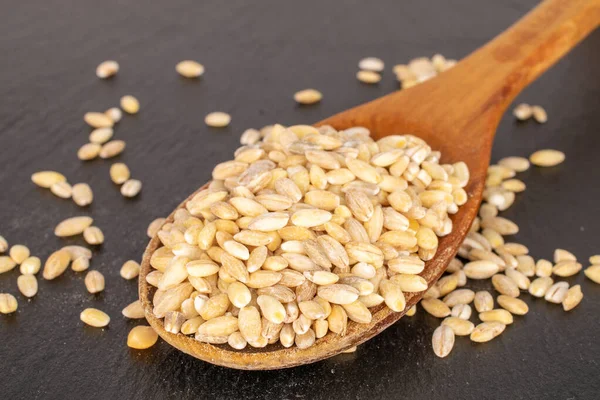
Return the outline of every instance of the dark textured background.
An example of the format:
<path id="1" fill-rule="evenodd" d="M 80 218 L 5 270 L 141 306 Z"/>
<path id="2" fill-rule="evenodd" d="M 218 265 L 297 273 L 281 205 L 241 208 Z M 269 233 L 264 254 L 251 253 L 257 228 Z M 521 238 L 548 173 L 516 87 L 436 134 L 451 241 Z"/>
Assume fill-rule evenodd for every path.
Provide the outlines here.
<path id="1" fill-rule="evenodd" d="M 243 129 L 273 123 L 308 123 L 398 89 L 390 67 L 415 57 L 440 52 L 449 57 L 461 58 L 496 35 L 530 9 L 536 1 L 488 1 L 468 0 L 303 2 L 259 1 L 171 1 L 139 2 L 106 0 L 0 1 L 0 233 L 12 243 L 24 243 L 43 259 L 65 243 L 83 244 L 83 239 L 60 240 L 51 232 L 58 221 L 77 214 L 90 214 L 107 235 L 105 244 L 94 252 L 93 267 L 106 274 L 106 291 L 96 296 L 86 293 L 82 275 L 70 271 L 54 282 L 40 281 L 39 295 L 28 302 L 16 289 L 17 269 L 0 277 L 0 291 L 14 292 L 20 304 L 16 315 L 0 316 L 0 399 L 129 399 L 133 398 L 314 399 L 342 398 L 481 399 L 598 399 L 600 287 L 580 276 L 568 281 L 581 283 L 586 297 L 579 307 L 567 315 L 560 307 L 524 296 L 532 310 L 491 343 L 478 346 L 461 337 L 448 359 L 437 359 L 430 350 L 431 333 L 440 322 L 420 311 L 413 319 L 405 318 L 353 354 L 290 370 L 266 372 L 243 372 L 216 367 L 184 355 L 162 342 L 148 351 L 133 351 L 125 346 L 127 331 L 140 322 L 124 320 L 120 310 L 136 297 L 136 283 L 122 280 L 118 271 L 125 259 L 139 259 L 147 242 L 146 227 L 153 218 L 164 215 L 209 178 L 213 164 L 229 158 Z M 525 154 L 547 147 L 565 150 L 568 160 L 558 168 L 532 169 L 520 176 L 529 187 L 505 215 L 520 222 L 521 230 L 516 239 L 528 245 L 534 257 L 550 258 L 556 246 L 573 250 L 583 260 L 600 250 L 599 167 L 600 32 L 596 32 L 530 87 L 517 100 L 543 105 L 549 113 L 548 124 L 517 123 L 507 114 L 500 126 L 492 158 Z M 133 176 L 145 182 L 141 196 L 133 200 L 123 199 L 108 177 L 109 161 L 79 162 L 75 152 L 86 141 L 89 130 L 82 121 L 83 112 L 115 106 L 122 94 L 137 95 L 142 107 L 138 116 L 127 116 L 117 125 L 115 137 L 127 141 L 127 150 L 117 159 L 130 165 Z M 85 210 L 30 183 L 30 175 L 41 168 L 62 171 L 71 183 L 90 182 L 96 196 L 93 205 Z M 387 66 L 382 83 L 374 86 L 361 85 L 354 76 L 358 59 L 372 55 L 383 58 Z M 108 330 L 85 327 L 79 320 L 79 311 L 88 306 L 100 307 L 113 317 Z M 175 73 L 174 64 L 189 57 L 206 65 L 205 77 L 197 81 L 184 80 Z M 311 86 L 325 93 L 321 105 L 299 109 L 291 98 L 294 91 Z M 211 129 L 203 125 L 204 114 L 218 109 L 232 113 L 233 123 L 224 130 Z M 103 81 L 94 77 L 95 66 L 105 59 L 118 59 L 122 69 L 114 79 Z"/>

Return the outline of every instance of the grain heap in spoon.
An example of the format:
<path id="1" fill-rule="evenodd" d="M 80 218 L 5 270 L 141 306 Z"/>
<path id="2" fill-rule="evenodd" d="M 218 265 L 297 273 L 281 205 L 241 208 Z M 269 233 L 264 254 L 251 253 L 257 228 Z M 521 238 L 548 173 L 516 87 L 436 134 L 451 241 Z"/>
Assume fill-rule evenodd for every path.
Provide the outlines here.
<path id="1" fill-rule="evenodd" d="M 163 246 L 154 251 L 150 262 L 155 271 L 147 275 L 147 281 L 157 288 L 153 296 L 153 314 L 164 319 L 165 330 L 179 334 L 183 326 L 199 341 L 216 344 L 229 343 L 233 348 L 260 347 L 279 342 L 286 347 L 307 348 L 327 334 L 344 335 L 349 324 L 371 322 L 371 309 L 382 304 L 399 313 L 406 307 L 404 293 L 426 291 L 428 283 L 420 275 L 427 261 L 435 256 L 439 238 L 453 231 L 450 217 L 468 199 L 463 187 L 470 177 L 465 163 L 440 164 L 441 153 L 432 150 L 423 140 L 411 135 L 391 135 L 374 142 L 366 128 L 358 127 L 337 131 L 327 125 L 319 128 L 303 125 L 287 127 L 275 124 L 254 135 L 244 133 L 241 147 L 236 150 L 234 159 L 215 166 L 212 182 L 175 213 L 174 222 L 164 224 L 157 234 Z"/>

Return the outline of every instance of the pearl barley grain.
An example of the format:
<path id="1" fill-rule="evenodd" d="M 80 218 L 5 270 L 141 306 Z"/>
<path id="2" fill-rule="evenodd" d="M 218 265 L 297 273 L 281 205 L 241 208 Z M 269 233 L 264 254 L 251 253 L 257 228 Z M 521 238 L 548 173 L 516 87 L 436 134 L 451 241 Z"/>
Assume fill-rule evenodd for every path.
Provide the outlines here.
<path id="1" fill-rule="evenodd" d="M 207 114 L 205 118 L 205 124 L 211 127 L 216 127 L 220 128 L 225 127 L 229 125 L 231 121 L 231 116 L 224 112 L 212 112 Z"/>
<path id="2" fill-rule="evenodd" d="M 149 326 L 136 326 L 130 331 L 128 335 L 127 342 L 128 347 L 141 350 L 146 349 L 153 346 L 157 342 L 158 338 L 158 334 Z"/>
<path id="3" fill-rule="evenodd" d="M 121 194 L 125 197 L 131 198 L 137 196 L 141 190 L 142 188 L 142 182 L 136 179 L 130 179 L 125 182 L 121 188 Z"/>
<path id="4" fill-rule="evenodd" d="M 123 279 L 130 280 L 135 278 L 139 275 L 140 269 L 140 264 L 133 260 L 127 260 L 123 265 L 120 270 L 120 274 Z"/>
<path id="5" fill-rule="evenodd" d="M 17 263 L 15 264 L 20 264 L 26 259 L 30 256 L 30 252 L 29 248 L 23 245 L 19 244 L 15 244 L 10 248 L 9 253 L 10 257 Z"/>
<path id="6" fill-rule="evenodd" d="M 385 66 L 384 62 L 380 59 L 375 57 L 368 57 L 360 60 L 358 65 L 359 69 L 367 71 L 381 72 L 383 71 Z"/>
<path id="7" fill-rule="evenodd" d="M 89 139 L 91 143 L 101 144 L 105 143 L 111 139 L 114 133 L 113 129 L 111 128 L 99 128 L 92 131 L 89 136 Z"/>
<path id="8" fill-rule="evenodd" d="M 127 165 L 123 163 L 116 163 L 111 165 L 109 173 L 112 181 L 116 184 L 120 185 L 126 182 L 130 177 L 130 171 Z"/>
<path id="9" fill-rule="evenodd" d="M 0 313 L 3 314 L 8 314 L 12 313 L 16 311 L 18 307 L 18 304 L 16 299 L 12 294 L 6 293 L 0 293 Z"/>
<path id="10" fill-rule="evenodd" d="M 518 120 L 523 121 L 528 119 L 532 117 L 533 112 L 531 106 L 527 104 L 523 103 L 521 103 L 513 110 L 513 114 Z"/>
<path id="11" fill-rule="evenodd" d="M 545 123 L 548 119 L 547 114 L 544 108 L 540 106 L 536 105 L 531 108 L 532 113 L 535 120 L 537 122 L 541 124 Z"/>
<path id="12" fill-rule="evenodd" d="M 100 292 L 104 290 L 105 286 L 105 281 L 104 277 L 100 272 L 95 270 L 90 270 L 87 274 L 84 280 L 85 286 L 89 293 L 95 294 Z"/>
<path id="13" fill-rule="evenodd" d="M 67 182 L 57 182 L 50 187 L 50 191 L 55 195 L 60 198 L 67 199 L 71 197 L 73 192 L 73 189 L 71 185 Z"/>
<path id="14" fill-rule="evenodd" d="M 123 96 L 120 100 L 120 105 L 123 110 L 129 114 L 135 114 L 139 112 L 140 106 L 138 99 L 133 96 L 129 95 L 125 95 L 127 96 Z"/>
<path id="15" fill-rule="evenodd" d="M 191 60 L 186 60 L 179 62 L 176 66 L 176 71 L 181 75 L 187 78 L 197 78 L 204 74 L 205 69 L 203 65 L 195 61 Z"/>
<path id="16" fill-rule="evenodd" d="M 0 236 L 0 253 L 5 253 L 8 248 L 8 243 L 6 239 L 2 236 Z"/>
<path id="17" fill-rule="evenodd" d="M 84 114 L 84 121 L 90 126 L 94 128 L 110 128 L 114 125 L 114 121 L 109 117 L 103 113 L 97 112 L 88 112 Z"/>
<path id="18" fill-rule="evenodd" d="M 96 76 L 101 79 L 105 79 L 116 75 L 119 70 L 119 63 L 113 60 L 107 60 L 98 65 L 96 69 Z"/>
<path id="19" fill-rule="evenodd" d="M 562 163 L 565 159 L 565 154 L 561 151 L 549 149 L 545 149 L 534 152 L 529 158 L 532 164 L 541 167 L 550 167 L 558 165 Z"/>
<path id="20" fill-rule="evenodd" d="M 113 140 L 105 143 L 101 148 L 99 154 L 100 158 L 105 159 L 111 158 L 116 156 L 123 152 L 127 144 L 122 140 Z"/>
<path id="21" fill-rule="evenodd" d="M 95 143 L 86 143 L 77 151 L 77 156 L 80 160 L 85 161 L 92 160 L 98 156 L 102 148 L 101 144 Z"/>
<path id="22" fill-rule="evenodd" d="M 83 235 L 86 242 L 91 245 L 99 245 L 103 243 L 104 241 L 104 235 L 100 228 L 99 228 L 95 226 L 90 226 L 84 230 Z"/>
<path id="23" fill-rule="evenodd" d="M 21 274 L 37 274 L 39 271 L 41 267 L 41 261 L 38 257 L 32 256 L 30 256 L 22 262 L 20 266 L 20 270 Z"/>
<path id="24" fill-rule="evenodd" d="M 26 297 L 30 298 L 35 296 L 38 290 L 38 283 L 36 277 L 32 274 L 25 274 L 18 277 L 17 281 L 17 285 L 21 293 Z"/>
<path id="25" fill-rule="evenodd" d="M 91 187 L 86 183 L 77 183 L 72 188 L 72 198 L 75 203 L 80 207 L 84 207 L 92 203 L 93 199 L 93 193 Z"/>
<path id="26" fill-rule="evenodd" d="M 71 266 L 72 270 L 76 272 L 80 272 L 84 271 L 88 269 L 90 264 L 90 259 L 84 256 L 79 256 L 73 260 Z"/>
<path id="27" fill-rule="evenodd" d="M 122 118 L 122 111 L 120 108 L 116 107 L 111 107 L 103 113 L 107 116 L 115 123 L 119 122 Z"/>
<path id="28" fill-rule="evenodd" d="M 358 72 L 357 72 L 356 76 L 358 80 L 364 83 L 370 84 L 374 84 L 377 83 L 381 81 L 381 75 L 376 72 L 366 70 L 362 70 Z"/>
<path id="29" fill-rule="evenodd" d="M 318 102 L 323 98 L 322 93 L 315 89 L 305 89 L 300 91 L 299 91 L 294 94 L 294 100 L 300 104 L 307 105 L 314 104 Z"/>
<path id="30" fill-rule="evenodd" d="M 54 171 L 40 171 L 32 174 L 31 179 L 35 184 L 43 188 L 50 188 L 53 184 L 61 182 L 66 182 L 66 177 L 62 174 L 58 172 Z"/>
<path id="31" fill-rule="evenodd" d="M 95 327 L 101 328 L 107 326 L 110 321 L 110 317 L 104 312 L 98 309 L 92 308 L 87 308 L 81 312 L 80 317 L 81 321 L 90 326 Z"/>
<path id="32" fill-rule="evenodd" d="M 455 335 L 453 330 L 449 326 L 445 325 L 440 325 L 434 332 L 432 339 L 432 345 L 434 352 L 438 357 L 443 358 L 447 356 L 451 351 L 454 345 L 455 339 Z"/>

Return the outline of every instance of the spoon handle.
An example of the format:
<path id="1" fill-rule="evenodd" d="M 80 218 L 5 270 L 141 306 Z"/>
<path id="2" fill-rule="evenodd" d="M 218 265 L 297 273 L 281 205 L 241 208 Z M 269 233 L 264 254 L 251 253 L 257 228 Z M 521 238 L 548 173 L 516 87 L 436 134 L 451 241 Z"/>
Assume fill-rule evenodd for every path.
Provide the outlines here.
<path id="1" fill-rule="evenodd" d="M 504 32 L 460 62 L 457 66 L 439 77 L 452 86 L 460 100 L 462 107 L 475 111 L 474 115 L 481 115 L 487 111 L 497 111 L 492 113 L 499 119 L 502 113 L 518 93 L 562 57 L 600 24 L 600 0 L 545 0 Z M 454 76 L 462 78 L 460 82 L 453 82 Z"/>

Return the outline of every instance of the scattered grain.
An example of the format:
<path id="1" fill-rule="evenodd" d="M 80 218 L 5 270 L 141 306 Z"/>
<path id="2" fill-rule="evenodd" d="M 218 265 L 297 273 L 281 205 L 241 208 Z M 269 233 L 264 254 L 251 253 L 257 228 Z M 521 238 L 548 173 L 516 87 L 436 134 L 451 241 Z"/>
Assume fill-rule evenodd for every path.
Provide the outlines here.
<path id="1" fill-rule="evenodd" d="M 36 295 L 38 290 L 38 283 L 35 275 L 31 274 L 25 274 L 19 276 L 17 280 L 17 285 L 21 293 L 26 297 L 30 298 Z"/>
<path id="2" fill-rule="evenodd" d="M 568 290 L 566 295 L 562 302 L 563 308 L 565 311 L 569 311 L 576 307 L 580 303 L 583 298 L 583 294 L 581 290 L 581 285 L 575 285 Z"/>
<path id="3" fill-rule="evenodd" d="M 130 179 L 126 181 L 125 181 L 121 188 L 121 194 L 125 197 L 131 198 L 137 196 L 141 190 L 142 188 L 142 183 L 140 180 L 134 179 Z"/>
<path id="4" fill-rule="evenodd" d="M 124 151 L 126 144 L 123 140 L 112 140 L 105 143 L 102 147 L 99 153 L 100 158 L 106 159 L 114 157 L 118 155 Z"/>
<path id="5" fill-rule="evenodd" d="M 26 259 L 20 264 L 20 270 L 21 274 L 37 274 L 39 271 L 41 267 L 41 261 L 38 257 L 32 256 L 31 256 Z"/>
<path id="6" fill-rule="evenodd" d="M 20 264 L 24 261 L 30 256 L 30 252 L 29 248 L 25 246 L 20 244 L 15 244 L 17 245 L 14 245 L 10 248 L 9 255 L 16 264 Z"/>
<path id="7" fill-rule="evenodd" d="M 358 64 L 359 69 L 367 71 L 382 72 L 384 69 L 385 64 L 384 63 L 381 59 L 374 57 L 367 57 L 362 59 L 361 59 Z"/>
<path id="8" fill-rule="evenodd" d="M 568 292 L 569 286 L 567 282 L 562 281 L 554 284 L 548 289 L 544 296 L 545 300 L 549 302 L 557 304 L 561 304 L 566 297 Z"/>
<path id="9" fill-rule="evenodd" d="M 97 112 L 88 112 L 84 114 L 84 120 L 87 124 L 93 128 L 112 128 L 114 124 L 113 120 L 109 117 L 103 113 Z"/>
<path id="10" fill-rule="evenodd" d="M 55 171 L 40 171 L 32 174 L 31 179 L 35 184 L 43 188 L 50 188 L 53 184 L 61 182 L 66 182 L 66 177 L 60 173 Z"/>
<path id="11" fill-rule="evenodd" d="M 130 114 L 135 114 L 139 112 L 140 106 L 138 99 L 133 96 L 129 95 L 125 95 L 127 96 L 123 96 L 120 100 L 120 105 L 123 111 L 124 111 Z"/>
<path id="12" fill-rule="evenodd" d="M 72 270 L 76 272 L 80 272 L 84 271 L 88 269 L 90 264 L 90 259 L 84 256 L 79 256 L 73 260 L 71 266 Z"/>
<path id="13" fill-rule="evenodd" d="M 111 179 L 115 184 L 119 185 L 125 183 L 130 177 L 130 171 L 126 164 L 122 163 L 115 163 L 111 165 L 109 172 Z"/>
<path id="14" fill-rule="evenodd" d="M 90 270 L 86 275 L 84 281 L 86 288 L 88 292 L 93 294 L 98 293 L 104 290 L 105 286 L 105 281 L 104 277 L 100 272 L 95 270 Z"/>
<path id="15" fill-rule="evenodd" d="M 185 60 L 178 63 L 175 68 L 178 73 L 184 77 L 189 78 L 197 78 L 204 74 L 205 69 L 203 65 L 195 61 L 191 60 Z"/>
<path id="16" fill-rule="evenodd" d="M 70 254 L 66 250 L 63 249 L 56 251 L 49 256 L 44 266 L 43 274 L 43 278 L 47 280 L 51 280 L 56 278 L 64 273 L 68 266 L 71 260 Z"/>
<path id="17" fill-rule="evenodd" d="M 84 230 L 83 235 L 86 242 L 91 245 L 99 245 L 103 243 L 104 241 L 104 235 L 102 231 L 98 227 L 94 226 L 90 226 Z"/>
<path id="18" fill-rule="evenodd" d="M 521 103 L 513 110 L 513 114 L 518 120 L 523 121 L 528 119 L 532 117 L 533 113 L 532 107 L 530 105 L 523 103 Z"/>
<path id="19" fill-rule="evenodd" d="M 133 260 L 127 260 L 122 266 L 120 270 L 120 273 L 121 277 L 127 280 L 130 280 L 135 278 L 139 275 L 140 271 L 140 264 Z"/>
<path id="20" fill-rule="evenodd" d="M 140 319 L 145 317 L 145 314 L 143 306 L 140 300 L 136 300 L 124 308 L 122 311 L 123 316 L 130 319 Z"/>
<path id="21" fill-rule="evenodd" d="M 212 112 L 207 114 L 205 118 L 205 124 L 211 127 L 215 127 L 220 128 L 225 127 L 229 125 L 231 121 L 231 116 L 224 112 Z"/>
<path id="22" fill-rule="evenodd" d="M 0 313 L 3 314 L 8 314 L 12 313 L 16 311 L 18 307 L 18 304 L 16 299 L 12 294 L 6 293 L 0 293 Z"/>
<path id="23" fill-rule="evenodd" d="M 122 118 L 122 112 L 120 108 L 116 107 L 112 107 L 107 110 L 103 113 L 106 115 L 115 123 L 118 123 Z"/>
<path id="24" fill-rule="evenodd" d="M 132 328 L 128 335 L 127 342 L 128 347 L 140 350 L 146 349 L 151 347 L 157 342 L 158 338 L 158 334 L 154 331 L 152 327 L 148 326 L 137 326 Z"/>
<path id="25" fill-rule="evenodd" d="M 306 89 L 299 91 L 294 94 L 294 100 L 299 103 L 304 105 L 308 105 L 313 104 L 318 102 L 323 98 L 322 93 L 314 89 Z"/>
<path id="26" fill-rule="evenodd" d="M 118 61 L 108 60 L 99 64 L 96 69 L 96 75 L 98 78 L 105 79 L 116 75 L 119 70 L 119 66 Z"/>
<path id="27" fill-rule="evenodd" d="M 443 358 L 447 356 L 451 351 L 454 345 L 455 339 L 455 333 L 449 326 L 445 325 L 440 325 L 434 332 L 432 339 L 432 345 L 434 352 L 438 357 Z"/>
<path id="28" fill-rule="evenodd" d="M 76 217 L 72 217 L 64 220 L 57 225 L 54 232 L 56 236 L 61 237 L 65 237 L 77 235 L 83 233 L 85 229 L 89 227 L 93 223 L 93 219 L 91 217 L 83 216 Z"/>
<path id="29" fill-rule="evenodd" d="M 529 158 L 532 164 L 541 167 L 550 167 L 555 166 L 561 163 L 565 160 L 565 154 L 561 151 L 549 149 L 535 151 Z"/>
<path id="30" fill-rule="evenodd" d="M 548 117 L 546 112 L 545 109 L 538 105 L 534 105 L 536 106 L 532 106 L 531 110 L 533 115 L 533 117 L 536 121 L 537 122 L 542 124 L 547 122 Z"/>
<path id="31" fill-rule="evenodd" d="M 88 325 L 101 328 L 107 326 L 110 321 L 109 315 L 102 311 L 98 309 L 92 308 L 87 308 L 81 312 L 80 317 L 81 321 Z"/>
<path id="32" fill-rule="evenodd" d="M 470 336 L 471 341 L 480 343 L 489 341 L 498 336 L 505 330 L 506 327 L 507 326 L 499 322 L 494 321 L 492 322 L 484 322 L 476 326 Z"/>
<path id="33" fill-rule="evenodd" d="M 356 76 L 358 80 L 364 83 L 370 84 L 374 84 L 380 82 L 381 80 L 381 76 L 379 73 L 372 71 L 364 70 L 362 70 L 357 72 Z"/>
<path id="34" fill-rule="evenodd" d="M 584 273 L 587 278 L 595 282 L 596 283 L 600 284 L 600 265 L 593 265 L 585 269 Z"/>

